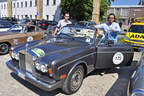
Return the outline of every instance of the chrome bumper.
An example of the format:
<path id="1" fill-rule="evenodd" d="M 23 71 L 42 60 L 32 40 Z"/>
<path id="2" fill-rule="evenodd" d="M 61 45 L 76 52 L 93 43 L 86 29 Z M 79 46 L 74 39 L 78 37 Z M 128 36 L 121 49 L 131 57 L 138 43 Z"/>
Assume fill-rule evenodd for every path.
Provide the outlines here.
<path id="1" fill-rule="evenodd" d="M 9 69 L 10 69 L 16 74 L 23 79 L 38 87 L 41 89 L 45 90 L 46 91 L 50 91 L 54 90 L 58 88 L 62 88 L 61 87 L 63 83 L 62 82 L 64 81 L 59 81 L 52 84 L 49 84 L 41 81 L 37 79 L 33 76 L 32 75 L 31 73 L 27 72 L 21 72 L 14 66 L 12 61 L 9 61 L 5 63 L 7 64 L 7 65 Z"/>

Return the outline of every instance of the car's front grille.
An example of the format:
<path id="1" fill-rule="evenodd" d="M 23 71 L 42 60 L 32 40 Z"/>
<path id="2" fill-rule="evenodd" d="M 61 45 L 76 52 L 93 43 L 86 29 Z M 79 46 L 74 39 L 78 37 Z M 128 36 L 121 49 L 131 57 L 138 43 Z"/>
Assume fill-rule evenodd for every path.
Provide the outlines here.
<path id="1" fill-rule="evenodd" d="M 19 53 L 19 67 L 21 71 L 25 71 L 26 68 L 25 63 L 25 54 L 21 53 Z"/>

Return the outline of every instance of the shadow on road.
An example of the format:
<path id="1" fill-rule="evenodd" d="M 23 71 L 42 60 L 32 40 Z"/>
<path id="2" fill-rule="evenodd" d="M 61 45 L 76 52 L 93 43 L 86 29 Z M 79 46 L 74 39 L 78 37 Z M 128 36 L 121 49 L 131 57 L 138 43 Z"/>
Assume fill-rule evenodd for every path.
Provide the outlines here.
<path id="1" fill-rule="evenodd" d="M 127 90 L 129 85 L 129 81 L 134 71 L 137 67 L 137 61 L 134 61 L 132 65 L 133 66 L 126 67 L 122 67 L 118 70 L 117 71 L 118 75 L 118 79 L 117 80 L 109 90 L 105 96 L 127 96 Z"/>
<path id="2" fill-rule="evenodd" d="M 14 73 L 12 71 L 11 75 L 12 77 L 26 87 L 32 91 L 40 96 L 54 96 L 59 93 L 61 93 L 63 92 L 59 89 L 49 92 L 47 92 L 43 90 L 42 90 L 28 82 L 24 80 L 19 77 Z"/>
<path id="3" fill-rule="evenodd" d="M 138 63 L 137 61 L 133 61 L 132 66 L 126 67 L 122 67 L 119 69 L 115 68 L 111 69 L 95 70 L 85 77 L 86 78 L 91 75 L 100 75 L 101 72 L 105 72 L 105 74 L 118 73 L 118 79 L 116 81 L 106 94 L 105 96 L 127 96 L 127 92 L 129 81 L 131 77 L 131 76 L 136 68 L 137 68 L 137 63 Z M 61 93 L 63 92 L 59 89 L 55 90 L 56 91 L 47 92 L 42 90 L 37 87 L 36 87 L 28 82 L 22 79 L 12 72 L 11 75 L 13 78 L 29 89 L 40 96 L 54 96 L 60 93 Z"/>

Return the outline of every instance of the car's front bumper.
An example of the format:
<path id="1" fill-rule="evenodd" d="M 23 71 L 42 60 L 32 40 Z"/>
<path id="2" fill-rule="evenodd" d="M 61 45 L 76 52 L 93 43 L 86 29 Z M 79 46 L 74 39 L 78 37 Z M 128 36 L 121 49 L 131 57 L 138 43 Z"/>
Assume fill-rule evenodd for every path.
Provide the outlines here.
<path id="1" fill-rule="evenodd" d="M 59 81 L 52 84 L 49 84 L 37 79 L 37 78 L 34 77 L 31 73 L 27 72 L 20 72 L 20 70 L 19 70 L 14 66 L 12 61 L 9 61 L 6 63 L 9 69 L 10 69 L 16 74 L 23 79 L 38 87 L 41 89 L 45 90 L 46 91 L 51 91 L 61 87 L 63 83 L 63 81 Z"/>

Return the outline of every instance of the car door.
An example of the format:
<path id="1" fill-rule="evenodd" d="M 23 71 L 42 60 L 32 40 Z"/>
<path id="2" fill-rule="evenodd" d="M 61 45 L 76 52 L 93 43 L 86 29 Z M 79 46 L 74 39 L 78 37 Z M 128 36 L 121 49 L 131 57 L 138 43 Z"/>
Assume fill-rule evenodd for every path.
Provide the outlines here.
<path id="1" fill-rule="evenodd" d="M 34 26 L 27 26 L 27 32 L 28 30 L 27 35 L 27 42 L 30 42 L 34 40 L 39 40 L 43 38 L 45 33 L 43 32 L 45 31 L 41 31 L 38 27 Z"/>
<path id="2" fill-rule="evenodd" d="M 133 49 L 132 47 L 126 44 L 119 44 L 121 43 L 114 44 L 113 42 L 106 40 L 106 42 L 99 41 L 101 42 L 97 44 L 96 47 L 96 53 L 97 51 L 96 58 L 96 64 L 95 62 L 96 66 L 95 64 L 96 69 L 110 68 L 120 66 L 126 66 L 131 65 L 131 63 L 133 59 L 133 53 L 134 55 Z"/>
<path id="3" fill-rule="evenodd" d="M 12 35 L 9 35 L 7 39 L 8 41 L 8 43 L 9 41 L 11 45 L 16 45 L 26 42 L 27 36 L 25 32 L 23 31 L 25 31 L 25 27 L 21 25 L 15 25 L 9 30 L 11 34 Z"/>

